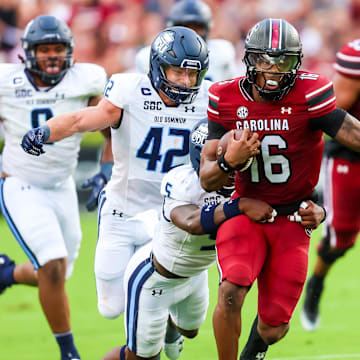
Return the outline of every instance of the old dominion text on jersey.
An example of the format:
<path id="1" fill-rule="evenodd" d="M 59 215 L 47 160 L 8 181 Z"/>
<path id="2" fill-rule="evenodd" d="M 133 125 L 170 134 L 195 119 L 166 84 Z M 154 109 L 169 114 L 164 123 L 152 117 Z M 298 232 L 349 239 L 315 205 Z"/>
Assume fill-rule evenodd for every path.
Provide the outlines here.
<path id="1" fill-rule="evenodd" d="M 169 116 L 154 116 L 154 122 L 159 123 L 177 123 L 181 124 L 186 123 L 187 119 L 185 117 Z"/>

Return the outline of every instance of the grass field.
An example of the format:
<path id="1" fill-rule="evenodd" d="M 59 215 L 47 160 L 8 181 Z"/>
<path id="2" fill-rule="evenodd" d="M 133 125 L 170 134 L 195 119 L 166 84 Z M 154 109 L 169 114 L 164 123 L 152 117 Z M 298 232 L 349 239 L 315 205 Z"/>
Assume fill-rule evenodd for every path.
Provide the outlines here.
<path id="1" fill-rule="evenodd" d="M 360 313 L 359 309 L 360 289 L 360 272 L 359 268 L 360 248 L 358 246 L 338 263 L 327 280 L 324 294 L 325 298 L 321 305 L 322 321 L 320 329 L 313 333 L 305 332 L 301 327 L 299 319 L 300 305 L 296 310 L 291 325 L 291 329 L 286 338 L 268 350 L 267 360 L 313 360 L 360 359 Z M 110 348 L 124 344 L 123 318 L 108 320 L 101 317 L 97 311 L 93 262 L 96 237 L 96 218 L 94 214 L 84 214 L 82 216 L 83 240 L 79 258 L 72 277 L 67 284 L 72 314 L 72 326 L 78 348 L 83 360 L 99 360 Z M 0 360 L 59 360 L 58 348 L 41 311 L 37 296 L 37 289 L 23 286 L 14 286 L 0 296 Z M 216 359 L 216 348 L 211 325 L 211 316 L 216 302 L 218 278 L 216 266 L 210 269 L 210 282 L 211 300 L 207 318 L 201 329 L 198 337 L 192 340 L 186 340 L 182 360 L 209 360 Z M 4 220 L 0 216 L 0 253 L 6 253 L 18 262 L 26 261 L 25 256 L 8 229 Z M 240 340 L 240 349 L 244 345 L 253 319 L 256 313 L 256 291 L 254 287 L 246 300 L 243 312 L 243 333 Z M 312 238 L 310 262 L 310 270 L 314 261 L 314 248 L 321 233 L 317 229 Z"/>

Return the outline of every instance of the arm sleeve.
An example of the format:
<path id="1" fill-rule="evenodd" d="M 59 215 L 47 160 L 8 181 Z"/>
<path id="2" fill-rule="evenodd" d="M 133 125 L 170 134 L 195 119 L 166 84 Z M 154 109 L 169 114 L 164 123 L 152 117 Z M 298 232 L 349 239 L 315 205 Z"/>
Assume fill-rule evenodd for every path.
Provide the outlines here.
<path id="1" fill-rule="evenodd" d="M 335 137 L 343 122 L 347 113 L 344 109 L 337 108 L 331 112 L 319 117 L 313 118 L 309 121 L 311 126 L 314 130 L 321 130 L 331 137 Z"/>
<path id="2" fill-rule="evenodd" d="M 227 130 L 219 123 L 209 120 L 208 121 L 208 135 L 207 140 L 219 139 L 229 130 Z"/>

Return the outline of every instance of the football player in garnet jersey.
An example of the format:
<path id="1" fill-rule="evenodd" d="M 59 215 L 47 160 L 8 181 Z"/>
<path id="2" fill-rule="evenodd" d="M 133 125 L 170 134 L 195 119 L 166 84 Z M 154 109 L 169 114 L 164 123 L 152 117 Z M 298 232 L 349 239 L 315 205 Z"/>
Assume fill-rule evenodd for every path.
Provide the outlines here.
<path id="1" fill-rule="evenodd" d="M 65 287 L 65 280 L 71 275 L 79 250 L 81 238 L 81 231 L 75 183 L 72 174 L 76 166 L 82 136 L 75 135 L 60 143 L 50 144 L 46 147 L 46 155 L 38 160 L 22 151 L 19 145 L 24 134 L 28 131 L 44 124 L 50 117 L 90 105 L 95 105 L 100 101 L 106 82 L 106 74 L 103 68 L 97 65 L 81 63 L 73 64 L 72 54 L 74 41 L 69 28 L 63 21 L 51 16 L 38 16 L 26 26 L 22 41 L 25 57 L 23 64 L 0 64 L 0 96 L 1 102 L 0 117 L 4 124 L 5 146 L 3 152 L 2 177 L 0 181 L 0 207 L 8 226 L 30 261 L 24 264 L 15 264 L 7 255 L 0 255 L 0 293 L 13 284 L 21 284 L 38 286 L 40 303 L 53 333 L 59 345 L 62 360 L 70 360 L 81 359 L 74 344 L 70 321 L 69 304 Z"/>
<path id="2" fill-rule="evenodd" d="M 345 254 L 347 250 L 353 247 L 360 229 L 360 182 L 355 180 L 360 178 L 360 154 L 345 147 L 339 142 L 332 140 L 326 155 L 326 170 L 324 200 L 328 216 L 325 225 L 324 235 L 318 249 L 318 255 L 312 277 L 307 281 L 305 301 L 301 317 L 302 326 L 307 330 L 315 330 L 319 325 L 319 302 L 323 287 L 324 280 L 330 268 L 336 260 Z M 337 53 L 335 67 L 337 72 L 333 81 L 336 94 L 336 105 L 348 111 L 359 119 L 360 115 L 360 71 L 356 68 L 360 62 L 360 38 L 348 43 Z"/>
<path id="3" fill-rule="evenodd" d="M 302 47 L 298 33 L 292 25 L 281 19 L 267 19 L 261 21 L 252 28 L 246 38 L 244 59 L 247 69 L 247 76 L 216 83 L 209 90 L 209 137 L 203 149 L 200 176 L 202 187 L 209 192 L 218 189 L 227 181 L 228 174 L 243 163 L 244 153 L 255 158 L 250 167 L 245 171 L 236 173 L 235 188 L 235 198 L 244 196 L 260 199 L 270 204 L 276 210 L 278 215 L 273 223 L 258 224 L 241 215 L 228 220 L 219 227 L 216 240 L 218 267 L 221 277 L 218 301 L 213 318 L 214 331 L 220 360 L 237 360 L 239 338 L 241 330 L 241 309 L 245 297 L 256 278 L 258 287 L 258 314 L 252 327 L 248 341 L 241 354 L 241 360 L 264 359 L 268 347 L 282 338 L 287 333 L 292 314 L 301 294 L 307 273 L 308 251 L 311 229 L 304 229 L 299 222 L 304 221 L 313 206 L 308 200 L 313 198 L 313 192 L 318 180 L 324 145 L 323 132 L 356 151 L 360 151 L 360 122 L 345 111 L 336 107 L 332 82 L 320 75 L 299 70 L 302 56 Z M 219 139 L 226 131 L 237 128 L 244 129 L 244 133 L 251 133 L 250 141 L 246 135 L 239 141 L 230 138 L 226 153 L 217 159 L 216 152 Z M 252 141 L 254 136 L 258 139 L 256 144 Z M 296 216 L 288 216 L 296 210 Z"/>

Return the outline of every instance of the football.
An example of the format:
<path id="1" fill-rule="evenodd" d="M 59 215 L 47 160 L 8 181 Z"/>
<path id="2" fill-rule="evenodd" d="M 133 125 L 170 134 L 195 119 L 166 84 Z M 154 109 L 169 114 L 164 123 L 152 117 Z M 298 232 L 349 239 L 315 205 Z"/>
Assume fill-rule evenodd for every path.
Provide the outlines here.
<path id="1" fill-rule="evenodd" d="M 217 152 L 217 156 L 218 158 L 223 155 L 226 151 L 229 138 L 229 137 L 231 134 L 231 130 L 227 132 L 220 138 L 220 139 L 218 143 Z M 235 129 L 234 133 L 234 137 L 237 141 L 238 140 L 240 139 L 243 132 L 243 130 L 237 129 Z"/>
<path id="2" fill-rule="evenodd" d="M 217 158 L 221 157 L 226 151 L 229 139 L 229 136 L 231 136 L 231 130 L 227 132 L 220 138 L 220 139 L 218 143 L 217 152 Z M 254 157 L 250 157 L 243 165 L 236 169 L 242 172 L 248 169 L 252 163 Z M 234 129 L 234 138 L 238 140 L 242 137 L 243 130 L 239 129 Z M 249 133 L 249 137 L 251 137 L 251 133 Z"/>

